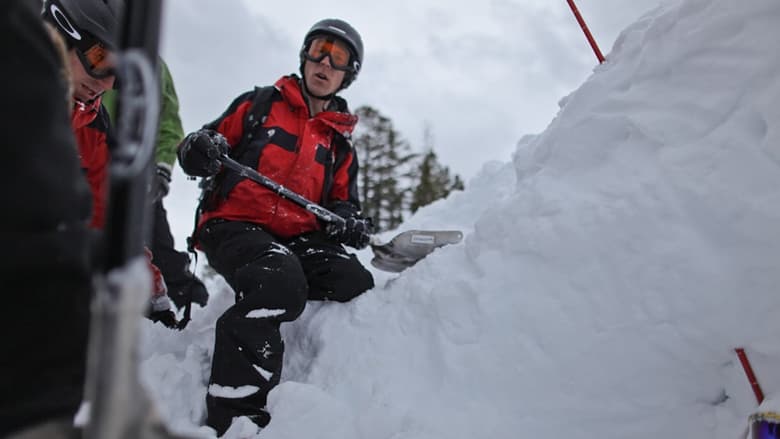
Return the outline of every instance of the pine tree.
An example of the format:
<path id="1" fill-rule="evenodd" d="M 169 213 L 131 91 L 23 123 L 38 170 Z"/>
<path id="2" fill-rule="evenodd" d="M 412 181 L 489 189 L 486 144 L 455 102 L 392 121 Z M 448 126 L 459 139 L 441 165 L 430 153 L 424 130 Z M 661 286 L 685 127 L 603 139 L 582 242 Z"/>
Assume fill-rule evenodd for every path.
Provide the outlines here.
<path id="1" fill-rule="evenodd" d="M 424 206 L 447 196 L 454 190 L 463 190 L 464 185 L 458 174 L 451 178 L 449 168 L 440 164 L 434 149 L 434 138 L 430 126 L 426 123 L 424 130 L 424 143 L 427 151 L 423 156 L 416 174 L 418 183 L 414 186 L 410 208 L 412 213 Z"/>
<path id="2" fill-rule="evenodd" d="M 408 210 L 411 192 L 409 187 L 412 183 L 411 177 L 413 169 L 412 162 L 417 156 L 394 128 L 390 119 L 382 115 L 374 108 L 363 106 L 354 111 L 360 117 L 360 123 L 353 139 L 353 143 L 361 163 L 359 182 L 358 181 L 364 215 L 371 216 L 378 231 L 396 228 L 403 220 L 404 212 Z"/>
<path id="3" fill-rule="evenodd" d="M 454 190 L 463 190 L 464 185 L 458 174 L 451 178 L 449 168 L 444 166 L 439 163 L 435 152 L 430 148 L 424 155 L 419 166 L 419 181 L 413 191 L 411 204 L 410 205 L 411 212 L 416 212 L 419 208 L 429 204 L 439 199 L 447 197 Z"/>

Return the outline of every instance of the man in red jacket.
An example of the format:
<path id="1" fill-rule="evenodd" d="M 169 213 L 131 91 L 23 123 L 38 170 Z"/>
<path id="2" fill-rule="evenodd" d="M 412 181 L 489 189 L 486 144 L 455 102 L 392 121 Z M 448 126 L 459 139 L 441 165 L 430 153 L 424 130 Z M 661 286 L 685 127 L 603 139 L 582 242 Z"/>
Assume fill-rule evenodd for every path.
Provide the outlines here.
<path id="1" fill-rule="evenodd" d="M 214 357 L 207 397 L 208 423 L 223 435 L 235 416 L 246 416 L 262 427 L 269 422 L 270 416 L 264 409 L 268 392 L 280 381 L 284 346 L 279 329 L 282 322 L 295 320 L 304 309 L 307 299 L 346 302 L 374 286 L 372 275 L 341 244 L 359 249 L 367 246 L 372 229 L 370 218 L 361 218 L 356 181 L 358 170 L 357 157 L 349 139 L 358 118 L 348 112 L 346 101 L 335 94 L 351 84 L 359 73 L 363 56 L 363 45 L 359 34 L 343 20 L 327 19 L 315 24 L 306 35 L 300 54 L 300 77 L 294 74 L 280 78 L 273 89 L 259 88 L 238 97 L 218 119 L 186 137 L 179 148 L 179 161 L 186 173 L 196 176 L 216 175 L 211 201 L 201 214 L 195 239 L 208 258 L 210 265 L 223 276 L 235 291 L 236 301 L 217 321 Z M 255 169 L 289 189 L 328 208 L 346 219 L 346 226 L 341 228 L 321 224 L 314 215 L 266 188 L 221 169 L 214 157 L 227 152 L 238 161 Z"/>
<path id="2" fill-rule="evenodd" d="M 92 193 L 92 213 L 90 225 L 94 229 L 100 230 L 104 228 L 107 190 L 107 170 L 110 156 L 109 147 L 114 141 L 109 115 L 101 101 L 102 94 L 114 86 L 115 78 L 115 36 L 124 4 L 124 0 L 45 0 L 42 18 L 59 32 L 66 44 L 73 105 L 71 123 L 78 147 L 80 162 Z M 175 316 L 171 310 L 166 287 L 159 269 L 150 262 L 149 266 L 154 282 L 149 308 L 149 315 L 152 320 L 160 321 L 168 326 L 176 326 Z"/>

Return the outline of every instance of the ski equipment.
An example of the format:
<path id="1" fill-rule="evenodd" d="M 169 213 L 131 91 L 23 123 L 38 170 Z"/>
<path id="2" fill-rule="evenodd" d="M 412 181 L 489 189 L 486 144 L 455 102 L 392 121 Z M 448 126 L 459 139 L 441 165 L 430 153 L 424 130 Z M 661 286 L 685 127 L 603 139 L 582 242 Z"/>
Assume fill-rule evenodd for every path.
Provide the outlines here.
<path id="1" fill-rule="evenodd" d="M 370 244 L 375 256 L 372 264 L 376 267 L 385 271 L 398 272 L 413 265 L 436 249 L 445 245 L 459 243 L 462 239 L 462 231 L 408 231 L 400 234 L 387 243 L 382 244 L 376 236 L 372 235 Z M 342 226 L 346 223 L 344 218 L 288 189 L 253 169 L 238 162 L 223 154 L 217 157 L 209 157 L 219 161 L 226 168 L 233 171 L 243 178 L 247 178 L 275 192 L 280 196 L 294 203 L 312 213 L 319 219 L 325 222 Z"/>
<path id="2" fill-rule="evenodd" d="M 68 46 L 72 47 L 88 38 L 94 38 L 112 50 L 116 48 L 116 31 L 120 25 L 120 17 L 123 7 L 123 0 L 94 1 L 72 0 L 45 0 L 43 17 L 64 33 Z"/>
<path id="3" fill-rule="evenodd" d="M 744 348 L 735 348 L 735 351 L 739 359 L 741 364 L 755 395 L 758 404 L 762 403 L 764 399 L 764 395 L 762 390 L 758 382 L 755 374 L 748 359 L 747 355 Z"/>
<path id="4" fill-rule="evenodd" d="M 159 111 L 159 93 L 156 75 L 162 2 L 157 0 L 128 1 L 123 13 L 117 54 L 119 59 L 118 75 L 122 82 L 117 107 L 117 144 L 112 147 L 109 177 L 107 220 L 98 260 L 102 262 L 95 275 L 96 294 L 93 300 L 90 331 L 86 396 L 91 408 L 90 419 L 85 431 L 86 438 L 109 438 L 170 437 L 161 424 L 153 422 L 153 408 L 140 383 L 137 353 L 138 341 L 138 326 L 149 291 L 148 270 L 144 253 L 144 243 L 149 232 L 150 212 L 148 189 L 151 176 Z M 87 4 L 104 5 L 105 2 L 62 0 L 62 4 Z M 113 6 L 119 3 L 108 0 Z"/>
<path id="5" fill-rule="evenodd" d="M 304 55 L 307 60 L 317 63 L 321 62 L 325 57 L 329 58 L 332 69 L 349 72 L 353 70 L 349 62 L 352 57 L 350 50 L 342 40 L 329 36 L 320 36 L 313 39 Z"/>
<path id="6" fill-rule="evenodd" d="M 573 0 L 567 0 L 568 3 L 577 21 L 585 35 L 599 62 L 599 63 L 603 63 L 605 59 L 595 40 L 590 31 L 586 23 L 580 13 L 576 5 Z"/>
<path id="7" fill-rule="evenodd" d="M 119 20 L 123 5 L 123 0 L 94 1 L 72 0 L 46 0 L 44 4 L 43 18 L 54 26 L 64 38 L 69 48 L 74 48 L 77 56 L 88 74 L 96 78 L 104 78 L 115 74 L 113 62 L 110 52 L 116 50 L 116 43 L 115 30 L 119 28 Z"/>
<path id="8" fill-rule="evenodd" d="M 209 157 L 220 161 L 225 167 L 235 172 L 242 178 L 247 178 L 275 192 L 282 197 L 291 201 L 312 213 L 321 220 L 327 223 L 332 223 L 342 227 L 346 223 L 345 219 L 325 208 L 307 199 L 277 183 L 271 179 L 251 168 L 243 165 L 224 154 L 217 157 Z"/>
<path id="9" fill-rule="evenodd" d="M 300 71 L 303 78 L 303 66 L 306 59 L 312 59 L 312 54 L 307 54 L 312 43 L 318 36 L 327 36 L 337 38 L 345 42 L 349 47 L 352 56 L 349 62 L 349 66 L 345 66 L 347 72 L 341 85 L 341 89 L 346 89 L 357 77 L 362 66 L 363 58 L 363 44 L 361 36 L 351 25 L 344 21 L 339 19 L 324 19 L 314 24 L 307 33 L 304 38 L 304 42 L 300 52 Z M 331 64 L 334 65 L 334 59 L 331 55 Z"/>
<path id="10" fill-rule="evenodd" d="M 436 249 L 447 245 L 459 243 L 463 237 L 462 232 L 451 230 L 439 230 L 435 231 L 421 230 L 410 230 L 397 235 L 387 243 L 381 244 L 375 241 L 371 245 L 374 255 L 371 264 L 375 267 L 384 271 L 393 272 L 400 272 L 412 266 Z"/>

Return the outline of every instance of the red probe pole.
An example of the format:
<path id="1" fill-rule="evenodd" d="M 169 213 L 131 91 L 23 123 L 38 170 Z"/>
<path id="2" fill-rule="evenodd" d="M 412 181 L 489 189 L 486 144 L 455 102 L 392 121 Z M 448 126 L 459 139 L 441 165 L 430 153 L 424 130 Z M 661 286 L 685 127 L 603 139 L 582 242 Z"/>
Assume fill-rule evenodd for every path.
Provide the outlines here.
<path id="1" fill-rule="evenodd" d="M 586 24 L 573 0 L 567 0 L 568 3 L 586 37 L 596 56 L 599 62 L 600 63 L 604 63 L 605 59 L 600 50 L 587 25 Z"/>
<path id="2" fill-rule="evenodd" d="M 762 403 L 764 399 L 764 395 L 755 375 L 745 352 L 743 348 L 735 348 L 735 350 L 756 397 L 758 404 Z"/>

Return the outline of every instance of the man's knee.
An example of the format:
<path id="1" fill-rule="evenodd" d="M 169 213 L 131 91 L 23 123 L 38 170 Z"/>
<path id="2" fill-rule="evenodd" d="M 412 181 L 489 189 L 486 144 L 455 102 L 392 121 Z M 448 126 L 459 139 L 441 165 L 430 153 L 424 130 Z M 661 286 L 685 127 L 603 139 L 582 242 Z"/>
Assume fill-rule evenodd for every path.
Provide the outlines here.
<path id="1" fill-rule="evenodd" d="M 297 257 L 280 245 L 274 244 L 257 258 L 236 270 L 233 276 L 232 283 L 241 309 L 247 312 L 250 318 L 272 317 L 281 321 L 290 321 L 298 317 L 304 309 L 307 297 L 307 285 L 305 275 Z"/>
<path id="2" fill-rule="evenodd" d="M 366 291 L 374 287 L 374 280 L 372 275 L 358 260 L 353 254 L 349 258 L 332 266 L 327 275 L 310 279 L 310 289 L 317 290 L 314 296 L 318 296 L 324 299 L 342 302 L 346 302 L 351 300 Z"/>

